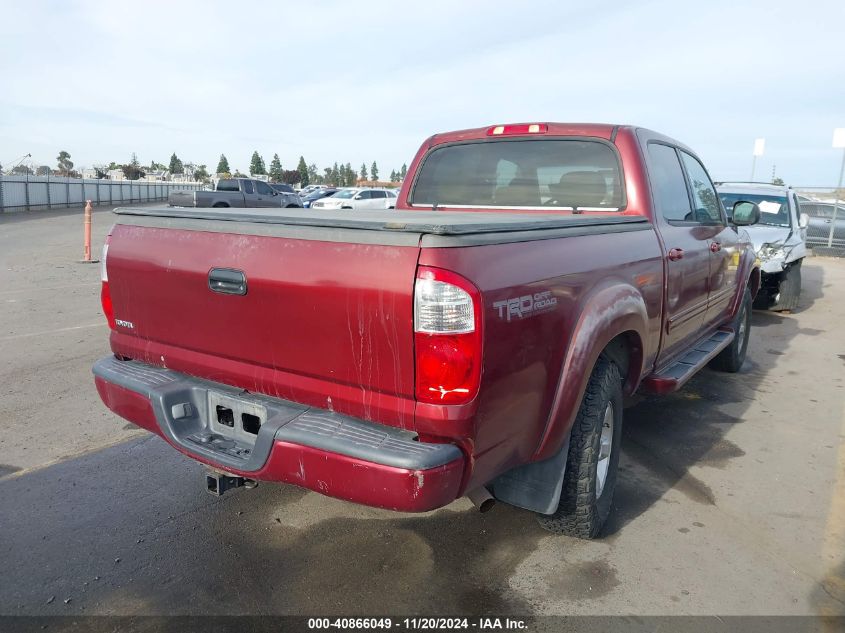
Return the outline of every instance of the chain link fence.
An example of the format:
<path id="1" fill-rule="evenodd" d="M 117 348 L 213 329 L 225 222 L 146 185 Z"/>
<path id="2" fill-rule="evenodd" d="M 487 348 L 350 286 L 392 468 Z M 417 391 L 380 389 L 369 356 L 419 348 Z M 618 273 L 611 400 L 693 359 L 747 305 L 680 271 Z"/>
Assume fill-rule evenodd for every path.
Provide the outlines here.
<path id="1" fill-rule="evenodd" d="M 838 196 L 834 187 L 795 187 L 798 198 L 801 213 L 805 213 L 811 218 L 807 231 L 807 245 L 815 254 L 841 257 L 845 257 L 845 202 L 840 191 Z"/>
<path id="2" fill-rule="evenodd" d="M 57 177 L 41 177 L 6 175 L 0 177 L 0 213 L 60 208 L 82 205 L 87 200 L 91 200 L 93 205 L 121 205 L 146 202 L 165 201 L 171 191 L 190 190 L 197 190 L 203 187 L 201 183 L 151 182 L 143 181 L 121 181 Z"/>

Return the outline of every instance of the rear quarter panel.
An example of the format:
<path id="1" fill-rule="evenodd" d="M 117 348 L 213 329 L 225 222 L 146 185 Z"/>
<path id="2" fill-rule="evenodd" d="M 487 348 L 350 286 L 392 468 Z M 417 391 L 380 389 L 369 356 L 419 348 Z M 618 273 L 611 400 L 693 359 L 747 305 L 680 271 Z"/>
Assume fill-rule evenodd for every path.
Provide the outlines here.
<path id="1" fill-rule="evenodd" d="M 642 341 L 640 368 L 653 362 L 659 344 L 663 280 L 661 251 L 655 231 L 650 225 L 644 230 L 462 248 L 423 248 L 419 264 L 453 270 L 473 281 L 481 291 L 483 304 L 483 362 L 481 390 L 473 404 L 462 411 L 441 414 L 437 405 L 417 404 L 416 415 L 417 431 L 434 435 L 451 434 L 474 438 L 474 444 L 464 447 L 474 461 L 471 485 L 480 484 L 515 465 L 547 457 L 560 447 L 571 425 L 590 370 L 603 346 L 601 328 L 625 327 L 635 330 Z M 505 303 L 528 296 L 546 305 L 521 315 L 501 309 Z M 554 298 L 553 305 L 543 299 Z"/>

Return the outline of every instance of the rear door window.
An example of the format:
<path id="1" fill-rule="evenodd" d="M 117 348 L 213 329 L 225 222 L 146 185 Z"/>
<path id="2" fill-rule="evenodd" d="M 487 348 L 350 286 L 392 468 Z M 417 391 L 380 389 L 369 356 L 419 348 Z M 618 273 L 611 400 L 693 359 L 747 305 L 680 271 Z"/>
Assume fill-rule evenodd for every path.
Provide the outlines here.
<path id="1" fill-rule="evenodd" d="M 242 182 L 241 180 L 243 191 L 244 193 L 249 194 L 253 194 L 253 185 L 252 181 L 247 180 L 243 180 Z"/>
<path id="2" fill-rule="evenodd" d="M 654 191 L 655 204 L 659 213 L 668 221 L 692 221 L 692 210 L 683 171 L 675 149 L 670 146 L 657 143 L 648 143 L 649 163 L 649 173 Z"/>
<path id="3" fill-rule="evenodd" d="M 258 180 L 255 184 L 256 192 L 261 195 L 265 195 L 270 196 L 274 195 L 274 190 L 268 185 Z"/>

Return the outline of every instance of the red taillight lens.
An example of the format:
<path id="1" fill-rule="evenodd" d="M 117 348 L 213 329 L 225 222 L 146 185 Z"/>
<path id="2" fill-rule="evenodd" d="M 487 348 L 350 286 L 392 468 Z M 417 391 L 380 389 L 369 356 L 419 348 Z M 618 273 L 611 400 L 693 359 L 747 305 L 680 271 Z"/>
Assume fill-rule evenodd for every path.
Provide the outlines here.
<path id="1" fill-rule="evenodd" d="M 416 376 L 416 396 L 419 401 L 440 404 L 462 404 L 470 401 L 477 395 L 481 373 L 481 326 L 480 293 L 469 281 L 451 272 L 433 268 L 421 267 L 417 277 L 414 299 Z"/>
<path id="2" fill-rule="evenodd" d="M 102 282 L 101 295 L 101 301 L 103 312 L 107 320 L 109 327 L 114 330 L 116 328 L 115 323 L 113 307 L 109 289 L 108 281 Z"/>
<path id="3" fill-rule="evenodd" d="M 107 258 L 110 239 L 110 235 L 108 235 L 104 244 L 101 257 L 101 280 L 102 284 L 101 291 L 101 303 L 104 314 L 111 329 L 116 329 L 113 306 L 109 288 L 107 269 Z"/>

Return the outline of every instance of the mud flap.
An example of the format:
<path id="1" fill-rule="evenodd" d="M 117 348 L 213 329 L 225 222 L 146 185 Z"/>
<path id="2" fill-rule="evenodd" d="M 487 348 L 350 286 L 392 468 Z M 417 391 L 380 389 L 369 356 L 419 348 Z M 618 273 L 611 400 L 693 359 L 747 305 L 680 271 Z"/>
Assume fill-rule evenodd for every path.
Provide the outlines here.
<path id="1" fill-rule="evenodd" d="M 491 487 L 495 498 L 506 503 L 543 514 L 552 514 L 557 511 L 565 474 L 569 445 L 569 435 L 566 442 L 555 456 L 543 461 L 526 464 L 515 468 L 501 475 L 492 482 Z"/>

